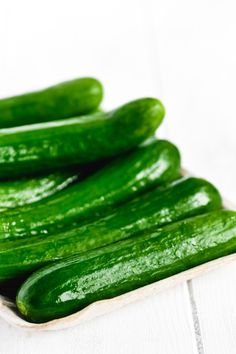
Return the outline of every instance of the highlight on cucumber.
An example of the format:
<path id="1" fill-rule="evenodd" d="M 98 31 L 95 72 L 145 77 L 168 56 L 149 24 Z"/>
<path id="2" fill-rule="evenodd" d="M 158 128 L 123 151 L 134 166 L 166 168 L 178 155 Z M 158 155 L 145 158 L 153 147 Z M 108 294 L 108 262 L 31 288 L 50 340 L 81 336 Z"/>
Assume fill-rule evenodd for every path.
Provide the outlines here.
<path id="1" fill-rule="evenodd" d="M 206 179 L 183 175 L 181 153 L 175 144 L 159 136 L 159 127 L 164 124 L 165 108 L 159 99 L 151 97 L 139 98 L 108 111 L 103 106 L 103 84 L 95 78 L 84 77 L 72 80 L 37 91 L 8 98 L 0 99 L 0 293 L 17 306 L 17 315 L 29 322 L 43 323 L 71 315 L 101 300 L 107 300 L 190 269 L 204 263 L 236 252 L 236 211 L 224 210 L 220 191 Z"/>

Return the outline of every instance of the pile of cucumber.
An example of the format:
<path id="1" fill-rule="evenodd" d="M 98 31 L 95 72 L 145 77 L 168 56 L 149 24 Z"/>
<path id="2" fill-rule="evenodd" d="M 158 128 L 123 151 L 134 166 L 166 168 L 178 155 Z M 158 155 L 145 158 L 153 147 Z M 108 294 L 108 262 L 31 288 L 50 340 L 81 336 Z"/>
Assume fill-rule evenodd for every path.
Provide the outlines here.
<path id="1" fill-rule="evenodd" d="M 102 83 L 93 78 L 80 78 L 37 92 L 0 100 L 0 285 L 3 292 L 14 293 L 18 314 L 30 322 L 41 323 L 72 314 L 99 300 L 111 298 L 203 263 L 232 253 L 236 251 L 236 211 L 223 210 L 221 197 L 217 189 L 209 182 L 200 178 L 182 176 L 180 154 L 176 146 L 167 140 L 160 140 L 154 137 L 156 130 L 163 121 L 165 110 L 161 102 L 154 98 L 144 98 L 133 101 L 109 112 L 104 112 L 100 109 L 103 93 Z"/>

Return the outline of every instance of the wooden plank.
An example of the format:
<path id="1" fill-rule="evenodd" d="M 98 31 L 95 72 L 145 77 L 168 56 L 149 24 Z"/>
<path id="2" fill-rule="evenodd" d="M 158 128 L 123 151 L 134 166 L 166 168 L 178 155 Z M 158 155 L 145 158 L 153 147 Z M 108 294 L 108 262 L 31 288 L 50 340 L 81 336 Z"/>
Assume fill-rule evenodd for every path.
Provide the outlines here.
<path id="1" fill-rule="evenodd" d="M 24 5 L 27 9 L 27 16 L 22 12 L 23 6 L 15 2 L 14 11 L 5 3 L 4 24 L 0 29 L 5 29 L 5 36 L 1 42 L 3 63 L 0 67 L 0 95 L 5 95 L 35 89 L 78 75 L 94 75 L 102 80 L 105 86 L 105 101 L 104 108 L 108 109 L 133 99 L 144 96 L 160 96 L 159 76 L 154 71 L 156 62 L 150 63 L 148 19 L 143 22 L 140 1 L 126 1 L 112 2 L 105 0 L 91 3 L 90 1 L 81 3 L 76 0 L 64 3 L 56 1 L 42 1 L 38 4 L 23 0 Z M 195 353 L 195 345 L 190 311 L 185 305 L 188 300 L 185 286 L 181 285 L 161 294 L 157 294 L 119 310 L 69 330 L 48 333 L 44 332 L 21 331 L 0 320 L 0 332 L 5 341 L 0 341 L 0 352 L 15 354 L 48 353 L 54 350 L 58 353 L 103 353 L 172 353 Z"/>
<path id="2" fill-rule="evenodd" d="M 164 102 L 167 108 L 165 137 L 175 142 L 180 147 L 184 165 L 199 175 L 212 181 L 229 200 L 236 201 L 236 190 L 235 186 L 236 174 L 235 162 L 236 150 L 235 132 L 236 128 L 235 117 L 236 113 L 234 91 L 236 76 L 235 66 L 236 54 L 233 44 L 236 25 L 234 17 L 235 9 L 235 2 L 230 0 L 224 2 L 200 0 L 194 3 L 187 0 L 173 1 L 163 1 L 157 13 L 156 1 L 152 0 L 152 16 L 154 20 L 154 35 L 158 44 L 159 52 L 158 60 L 160 67 Z M 196 336 L 200 333 L 200 341 L 198 345 L 198 353 L 213 354 L 226 354 L 236 353 L 235 336 L 236 331 L 235 322 L 235 290 L 236 263 L 233 263 L 193 280 L 191 297 L 193 313 L 197 316 L 196 329 Z"/>
<path id="3" fill-rule="evenodd" d="M 236 288 L 236 262 L 233 263 L 220 268 L 198 278 L 193 281 L 193 290 L 194 296 L 197 306 L 197 310 L 199 317 L 203 343 L 204 343 L 205 353 L 224 354 L 235 354 L 236 350 L 236 308 L 235 304 Z"/>

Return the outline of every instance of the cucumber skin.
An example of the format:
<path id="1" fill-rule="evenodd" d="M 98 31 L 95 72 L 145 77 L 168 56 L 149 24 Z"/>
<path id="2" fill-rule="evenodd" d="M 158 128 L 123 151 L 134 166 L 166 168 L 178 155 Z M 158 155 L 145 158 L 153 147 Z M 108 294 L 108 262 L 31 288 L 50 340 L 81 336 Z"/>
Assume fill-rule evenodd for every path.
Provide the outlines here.
<path id="1" fill-rule="evenodd" d="M 61 83 L 43 90 L 22 95 L 3 99 L 0 100 L 0 128 L 4 128 L 31 124 L 56 120 L 89 113 L 96 110 L 102 100 L 103 94 L 103 89 L 101 83 L 97 80 L 93 78 L 81 78 Z"/>
<path id="2" fill-rule="evenodd" d="M 182 219 L 221 208 L 221 199 L 217 190 L 209 183 L 201 179 L 193 178 L 182 178 L 181 180 L 170 183 L 166 188 L 161 191 L 157 188 L 117 208 L 113 213 L 108 215 L 89 224 L 85 224 L 77 228 L 66 231 L 62 233 L 46 235 L 46 237 L 38 236 L 32 237 L 30 243 L 24 238 L 17 240 L 10 240 L 0 243 L 0 281 L 4 282 L 26 274 L 50 262 L 82 252 L 101 247 L 130 237 L 141 231 L 161 226 Z"/>
<path id="3" fill-rule="evenodd" d="M 21 127 L 2 129 L 0 133 L 0 178 L 8 178 L 27 175 L 69 166 L 85 164 L 99 160 L 115 156 L 130 150 L 138 145 L 153 134 L 162 121 L 164 116 L 164 108 L 159 100 L 152 98 L 146 98 L 134 101 L 122 106 L 114 111 L 97 113 L 89 115 L 57 121 L 40 124 L 29 125 Z"/>
<path id="4" fill-rule="evenodd" d="M 188 219 L 169 225 L 152 233 L 148 232 L 138 237 L 123 241 L 98 250 L 86 253 L 53 264 L 37 271 L 26 280 L 19 290 L 16 301 L 18 309 L 27 320 L 38 323 L 44 322 L 71 314 L 82 309 L 92 303 L 99 300 L 108 299 L 170 276 L 211 260 L 236 252 L 236 212 L 228 211 L 218 211 Z"/>
<path id="5" fill-rule="evenodd" d="M 15 211 L 5 213 L 0 219 L 0 240 L 40 234 L 44 235 L 57 232 L 66 227 L 71 227 L 88 218 L 97 217 L 103 213 L 108 209 L 128 200 L 150 187 L 160 185 L 166 182 L 174 180 L 180 176 L 180 155 L 178 150 L 174 145 L 167 141 L 163 140 L 155 140 L 149 144 L 138 148 L 132 152 L 115 160 L 96 173 L 63 191 L 58 195 L 51 197 L 49 201 L 42 202 L 41 205 L 37 205 L 21 208 Z"/>
<path id="6" fill-rule="evenodd" d="M 63 190 L 73 183 L 79 180 L 79 173 L 69 172 L 59 172 L 44 176 L 33 178 L 35 179 L 24 179 L 16 181 L 10 181 L 0 182 L 0 212 L 2 212 L 29 204 L 41 201 L 58 193 L 58 192 Z"/>

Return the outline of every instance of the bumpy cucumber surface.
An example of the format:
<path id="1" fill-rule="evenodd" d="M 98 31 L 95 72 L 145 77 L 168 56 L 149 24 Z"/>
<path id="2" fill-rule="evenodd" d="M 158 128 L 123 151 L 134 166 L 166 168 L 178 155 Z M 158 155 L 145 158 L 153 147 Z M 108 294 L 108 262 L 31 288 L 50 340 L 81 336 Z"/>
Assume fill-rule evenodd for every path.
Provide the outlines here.
<path id="1" fill-rule="evenodd" d="M 32 271 L 49 262 L 84 251 L 95 249 L 114 242 L 131 237 L 142 230 L 156 228 L 163 225 L 195 215 L 221 208 L 221 199 L 217 190 L 208 182 L 201 179 L 193 178 L 183 178 L 170 184 L 161 190 L 157 188 L 117 208 L 113 213 L 108 215 L 89 224 L 85 224 L 79 227 L 61 233 L 51 234 L 45 237 L 39 236 L 32 237 L 29 243 L 24 237 L 18 240 L 8 240 L 0 243 L 0 281 L 3 282 Z"/>
<path id="2" fill-rule="evenodd" d="M 117 243 L 91 253 L 87 253 L 55 263 L 40 270 L 28 278 L 19 291 L 17 297 L 17 304 L 19 311 L 31 322 L 43 322 L 68 315 L 81 309 L 96 301 L 111 298 L 158 280 L 162 279 L 219 257 L 227 255 L 236 251 L 236 212 L 228 211 L 218 211 L 187 219 L 167 226 L 152 233 L 149 231 L 135 238 Z"/>
<path id="3" fill-rule="evenodd" d="M 18 208 L 17 213 L 13 212 L 6 213 L 0 217 L 0 239 L 13 238 L 20 236 L 30 236 L 38 234 L 46 235 L 68 226 L 71 227 L 76 224 L 87 218 L 91 218 L 100 214 L 108 208 L 131 198 L 148 188 L 173 180 L 179 177 L 180 173 L 180 156 L 177 148 L 168 141 L 160 140 L 155 140 L 149 144 L 142 146 L 130 153 L 115 160 L 79 183 L 72 186 L 53 197 L 49 201 L 33 207 Z"/>
<path id="4" fill-rule="evenodd" d="M 133 148 L 153 134 L 162 121 L 164 114 L 164 108 L 159 100 L 152 98 L 143 98 L 129 103 L 113 111 L 105 113 L 103 112 L 80 117 L 39 124 L 29 125 L 21 127 L 2 129 L 0 133 L 0 178 L 16 176 L 21 176 L 67 166 L 86 164 L 95 161 L 115 156 Z"/>
<path id="5" fill-rule="evenodd" d="M 0 128 L 4 128 L 24 125 L 61 119 L 84 114 L 94 111 L 99 105 L 103 96 L 103 89 L 101 83 L 97 80 L 93 78 L 81 78 L 61 83 L 43 90 L 18 96 L 2 99 L 0 101 Z"/>
<path id="6" fill-rule="evenodd" d="M 15 181 L 8 181 L 0 182 L 0 212 L 5 211 L 14 208 L 41 201 L 50 196 L 54 195 L 58 192 L 63 190 L 74 182 L 78 181 L 79 177 L 79 173 L 71 172 L 60 172 L 38 177 L 31 179 L 23 179 Z"/>

